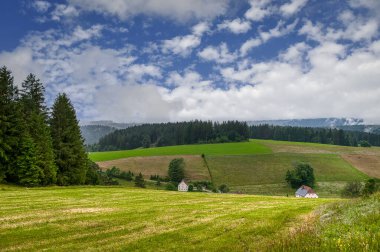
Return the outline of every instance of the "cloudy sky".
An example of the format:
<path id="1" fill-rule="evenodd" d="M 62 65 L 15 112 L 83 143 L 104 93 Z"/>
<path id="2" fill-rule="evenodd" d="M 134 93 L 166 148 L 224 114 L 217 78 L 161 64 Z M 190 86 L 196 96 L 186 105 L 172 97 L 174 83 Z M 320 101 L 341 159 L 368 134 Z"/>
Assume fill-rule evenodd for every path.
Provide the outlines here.
<path id="1" fill-rule="evenodd" d="M 48 105 L 52 104 L 55 96 L 60 92 L 66 92 L 71 99 L 81 120 L 112 120 L 120 122 L 155 122 L 200 119 L 222 120 L 229 119 L 247 120 L 331 117 L 353 117 L 364 118 L 367 123 L 380 123 L 380 0 L 253 0 L 249 1 L 215 0 L 76 0 L 47 1 L 39 0 L 1 0 L 0 5 L 0 65 L 6 65 L 13 73 L 16 83 L 20 84 L 29 72 L 35 73 L 43 82 L 46 88 Z"/>

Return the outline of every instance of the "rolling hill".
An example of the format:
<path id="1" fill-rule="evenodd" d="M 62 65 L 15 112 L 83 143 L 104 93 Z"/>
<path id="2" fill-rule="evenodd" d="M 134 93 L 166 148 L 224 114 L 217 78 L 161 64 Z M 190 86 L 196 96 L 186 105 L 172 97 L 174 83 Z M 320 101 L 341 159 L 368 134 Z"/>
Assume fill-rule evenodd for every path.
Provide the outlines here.
<path id="1" fill-rule="evenodd" d="M 284 177 L 287 170 L 292 168 L 293 164 L 300 162 L 310 163 L 315 170 L 317 185 L 316 189 L 320 196 L 327 197 L 333 197 L 338 196 L 340 191 L 348 181 L 363 181 L 371 176 L 378 177 L 380 169 L 380 148 L 376 147 L 369 148 L 349 147 L 330 145 L 307 143 L 274 141 L 268 140 L 251 140 L 250 142 L 221 144 L 188 145 L 110 152 L 90 153 L 90 157 L 103 168 L 115 166 L 127 171 L 142 172 L 147 178 L 154 173 L 165 177 L 169 161 L 176 157 L 184 157 L 186 164 L 186 175 L 189 180 L 201 180 L 209 178 L 217 185 L 226 184 L 234 191 L 254 194 L 279 195 L 294 194 L 293 190 L 288 187 L 284 181 Z M 208 167 L 202 163 L 201 154 L 204 154 Z"/>

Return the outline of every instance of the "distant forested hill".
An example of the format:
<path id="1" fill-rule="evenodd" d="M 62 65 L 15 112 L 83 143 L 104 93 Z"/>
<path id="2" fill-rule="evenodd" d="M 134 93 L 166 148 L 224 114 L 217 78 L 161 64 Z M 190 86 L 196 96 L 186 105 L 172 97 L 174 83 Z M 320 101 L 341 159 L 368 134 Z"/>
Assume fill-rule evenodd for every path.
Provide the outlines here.
<path id="1" fill-rule="evenodd" d="M 371 145 L 376 146 L 380 146 L 380 134 L 349 130 L 325 128 L 298 127 L 286 126 L 277 126 L 265 124 L 263 125 L 254 125 L 250 126 L 250 137 L 257 139 L 265 139 L 289 141 L 306 142 L 310 142 L 326 144 L 330 144 L 348 146 L 356 146 L 366 144 L 363 142 L 367 142 Z"/>
<path id="2" fill-rule="evenodd" d="M 140 147 L 147 148 L 153 146 L 164 146 L 201 143 L 210 143 L 233 142 L 247 141 L 249 138 L 249 128 L 246 122 L 230 121 L 221 123 L 208 121 L 197 121 L 186 122 L 151 124 L 145 124 L 115 131 L 102 137 L 97 144 L 91 146 L 88 150 L 95 151 L 122 150 L 140 148 Z"/>
<path id="3" fill-rule="evenodd" d="M 98 125 L 86 125 L 84 126 L 80 126 L 81 133 L 83 138 L 84 138 L 85 142 L 86 145 L 90 145 L 94 144 L 98 142 L 100 138 L 116 130 L 116 128 L 110 126 Z"/>

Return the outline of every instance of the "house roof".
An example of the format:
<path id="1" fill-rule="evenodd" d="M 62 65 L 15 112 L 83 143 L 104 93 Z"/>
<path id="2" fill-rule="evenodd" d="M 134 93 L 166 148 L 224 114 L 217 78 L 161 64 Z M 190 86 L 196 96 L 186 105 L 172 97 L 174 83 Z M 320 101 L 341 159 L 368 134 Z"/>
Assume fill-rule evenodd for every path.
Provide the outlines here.
<path id="1" fill-rule="evenodd" d="M 183 184 L 187 185 L 188 184 L 184 181 L 186 180 L 182 180 L 179 184 L 179 185 L 183 183 Z"/>
<path id="2" fill-rule="evenodd" d="M 303 185 L 296 191 L 296 194 L 304 197 L 305 196 L 309 193 L 310 194 L 315 194 L 314 190 L 310 187 Z"/>

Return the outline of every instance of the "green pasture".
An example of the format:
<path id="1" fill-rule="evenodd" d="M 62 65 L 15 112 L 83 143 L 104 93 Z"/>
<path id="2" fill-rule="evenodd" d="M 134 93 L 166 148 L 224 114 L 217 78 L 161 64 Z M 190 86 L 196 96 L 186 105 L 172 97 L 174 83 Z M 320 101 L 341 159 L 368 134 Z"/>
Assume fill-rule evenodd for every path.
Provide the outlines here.
<path id="1" fill-rule="evenodd" d="M 253 251 L 270 249 L 267 243 L 288 233 L 289 229 L 298 225 L 304 216 L 323 204 L 338 200 L 334 199 L 299 199 L 295 198 L 203 193 L 186 193 L 117 187 L 67 187 L 33 188 L 5 187 L 0 185 L 0 251 L 117 251 L 227 251 Z"/>

